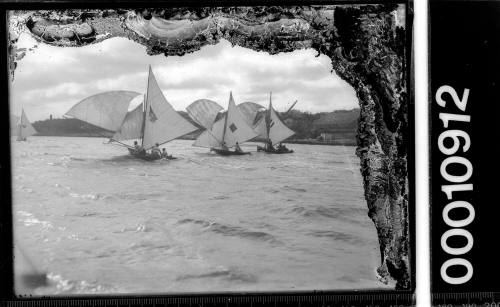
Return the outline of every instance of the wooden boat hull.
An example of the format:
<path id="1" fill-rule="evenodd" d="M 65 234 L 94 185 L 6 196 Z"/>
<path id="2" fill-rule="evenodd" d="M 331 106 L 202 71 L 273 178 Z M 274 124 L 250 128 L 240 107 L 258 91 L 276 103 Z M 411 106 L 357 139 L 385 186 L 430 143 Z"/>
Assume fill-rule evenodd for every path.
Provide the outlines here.
<path id="1" fill-rule="evenodd" d="M 272 154 L 282 154 L 293 153 L 294 151 L 289 149 L 283 150 L 269 150 L 264 147 L 260 146 L 257 146 L 257 151 L 259 152 L 261 151 Z"/>
<path id="2" fill-rule="evenodd" d="M 248 155 L 252 153 L 248 152 L 239 152 L 227 150 L 214 148 L 211 148 L 211 150 L 220 155 L 226 156 L 235 155 Z"/>

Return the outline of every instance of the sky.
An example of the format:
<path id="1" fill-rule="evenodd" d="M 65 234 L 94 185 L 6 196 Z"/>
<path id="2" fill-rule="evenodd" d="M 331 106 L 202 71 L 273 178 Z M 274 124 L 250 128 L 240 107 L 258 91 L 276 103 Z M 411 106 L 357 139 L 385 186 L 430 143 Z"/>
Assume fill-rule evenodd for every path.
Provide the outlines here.
<path id="1" fill-rule="evenodd" d="M 317 53 L 311 49 L 297 50 L 293 52 L 271 55 L 237 46 L 232 47 L 228 41 L 223 40 L 215 45 L 204 46 L 199 51 L 182 56 L 147 56 L 146 47 L 125 38 L 111 38 L 100 43 L 81 47 L 63 48 L 37 43 L 29 34 L 22 34 L 16 46 L 28 48 L 38 45 L 18 62 L 10 93 L 11 112 L 19 116 L 23 107 L 31 122 L 46 119 L 51 114 L 56 118 L 60 118 L 74 105 L 85 98 L 98 93 L 114 90 L 128 90 L 146 93 L 148 65 L 150 65 L 165 96 L 176 110 L 185 110 L 187 106 L 197 99 L 212 99 L 226 109 L 231 90 L 236 104 L 248 101 L 255 102 L 267 107 L 269 100 L 269 91 L 273 91 L 273 105 L 277 111 L 285 111 L 294 101 L 299 100 L 294 109 L 313 112 L 329 112 L 340 109 L 350 109 L 358 107 L 358 102 L 353 88 L 334 73 L 329 58 L 323 55 L 316 57 Z M 141 103 L 139 98 L 131 104 Z"/>

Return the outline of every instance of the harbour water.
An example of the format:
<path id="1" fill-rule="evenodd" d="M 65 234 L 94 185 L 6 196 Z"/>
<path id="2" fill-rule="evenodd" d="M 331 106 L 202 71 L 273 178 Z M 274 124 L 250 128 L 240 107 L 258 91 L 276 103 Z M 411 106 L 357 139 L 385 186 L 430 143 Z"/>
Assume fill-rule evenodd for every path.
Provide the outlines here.
<path id="1" fill-rule="evenodd" d="M 131 158 L 123 147 L 103 144 L 102 138 L 32 137 L 26 142 L 12 142 L 13 203 L 14 239 L 16 254 L 15 266 L 16 278 L 31 271 L 48 273 L 48 286 L 29 290 L 29 294 L 48 295 L 143 293 L 320 290 L 375 288 L 386 287 L 376 279 L 375 270 L 380 261 L 375 227 L 368 217 L 364 198 L 358 158 L 354 155 L 355 147 L 292 144 L 295 154 L 275 155 L 255 152 L 256 143 L 243 144 L 242 149 L 253 151 L 251 155 L 222 157 L 191 145 L 193 141 L 177 140 L 164 145 L 179 160 L 147 162 Z M 16 287 L 17 294 L 28 294 L 24 288 Z"/>

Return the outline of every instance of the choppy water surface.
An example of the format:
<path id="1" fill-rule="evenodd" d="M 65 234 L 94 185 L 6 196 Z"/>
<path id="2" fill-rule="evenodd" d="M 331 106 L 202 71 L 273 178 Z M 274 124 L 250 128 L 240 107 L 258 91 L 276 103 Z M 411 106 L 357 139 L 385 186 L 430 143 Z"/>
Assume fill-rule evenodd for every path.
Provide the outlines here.
<path id="1" fill-rule="evenodd" d="M 179 156 L 180 160 L 147 162 L 130 158 L 123 148 L 103 144 L 104 138 L 31 137 L 27 142 L 13 142 L 13 205 L 16 252 L 25 256 L 16 258 L 15 268 L 17 277 L 34 269 L 48 273 L 50 283 L 48 287 L 35 289 L 34 294 L 115 293 L 300 290 L 374 288 L 384 286 L 376 280 L 375 271 L 379 258 L 375 228 L 367 216 L 358 159 L 354 154 L 355 147 L 304 145 L 293 144 L 294 155 L 271 155 L 255 152 L 247 156 L 222 157 L 209 153 L 207 149 L 192 147 L 192 141 L 177 140 L 165 145 L 169 153 Z M 255 151 L 255 143 L 242 146 L 244 150 Z"/>

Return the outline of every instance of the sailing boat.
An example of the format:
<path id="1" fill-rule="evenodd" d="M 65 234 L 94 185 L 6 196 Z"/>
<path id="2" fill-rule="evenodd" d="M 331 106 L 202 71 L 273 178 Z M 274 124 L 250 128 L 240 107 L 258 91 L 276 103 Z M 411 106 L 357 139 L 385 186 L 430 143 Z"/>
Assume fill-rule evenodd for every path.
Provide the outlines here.
<path id="1" fill-rule="evenodd" d="M 294 134 L 295 132 L 288 128 L 280 119 L 276 113 L 272 106 L 272 93 L 270 93 L 269 107 L 266 113 L 255 126 L 255 130 L 260 134 L 258 135 L 266 140 L 266 144 L 263 148 L 262 146 L 257 146 L 257 151 L 264 151 L 264 152 L 276 154 L 293 153 L 293 151 L 280 144 L 277 148 L 273 147 L 273 144 L 277 144 L 281 142 Z"/>
<path id="2" fill-rule="evenodd" d="M 236 106 L 231 92 L 230 94 L 227 111 L 224 117 L 215 122 L 211 127 L 206 129 L 196 140 L 193 146 L 206 147 L 218 154 L 223 155 L 241 155 L 250 154 L 250 152 L 244 152 L 239 149 L 239 144 L 240 144 L 254 138 L 258 135 L 250 126 L 242 113 Z M 228 149 L 232 147 L 236 147 L 234 151 Z"/>
<path id="3" fill-rule="evenodd" d="M 130 154 L 138 158 L 149 161 L 164 158 L 160 155 L 147 154 L 146 151 L 157 145 L 161 145 L 198 129 L 180 115 L 173 108 L 164 96 L 158 84 L 150 66 L 149 67 L 147 90 L 143 103 L 139 105 L 131 111 L 127 112 L 131 100 L 140 94 L 133 92 L 125 92 L 121 93 L 121 99 L 113 99 L 114 107 L 103 108 L 107 101 L 101 99 L 98 101 L 92 100 L 88 102 L 98 106 L 93 108 L 105 112 L 92 112 L 91 116 L 84 112 L 78 111 L 87 109 L 87 104 L 79 103 L 70 110 L 66 114 L 108 130 L 115 132 L 110 141 L 128 148 Z M 141 141 L 141 151 L 121 141 L 133 140 L 133 139 Z M 80 110 L 73 110 L 78 107 Z"/>
<path id="4" fill-rule="evenodd" d="M 24 109 L 22 109 L 22 113 L 17 125 L 16 129 L 17 135 L 17 141 L 26 141 L 28 136 L 30 136 L 36 134 L 37 132 L 33 127 L 29 121 L 24 111 Z"/>
<path id="5" fill-rule="evenodd" d="M 133 155 L 142 159 L 149 160 L 155 160 L 163 157 L 145 154 L 145 151 L 197 130 L 199 129 L 193 125 L 176 112 L 166 99 L 163 94 L 157 82 L 150 66 L 148 80 L 147 91 L 145 96 L 141 129 L 139 133 L 139 137 L 142 141 L 142 150 L 138 151 L 129 147 L 129 152 Z M 130 116 L 126 117 L 121 127 L 129 127 L 129 134 L 126 139 L 135 138 L 139 125 L 139 107 L 130 113 Z M 122 128 L 118 132 L 123 133 Z"/>

